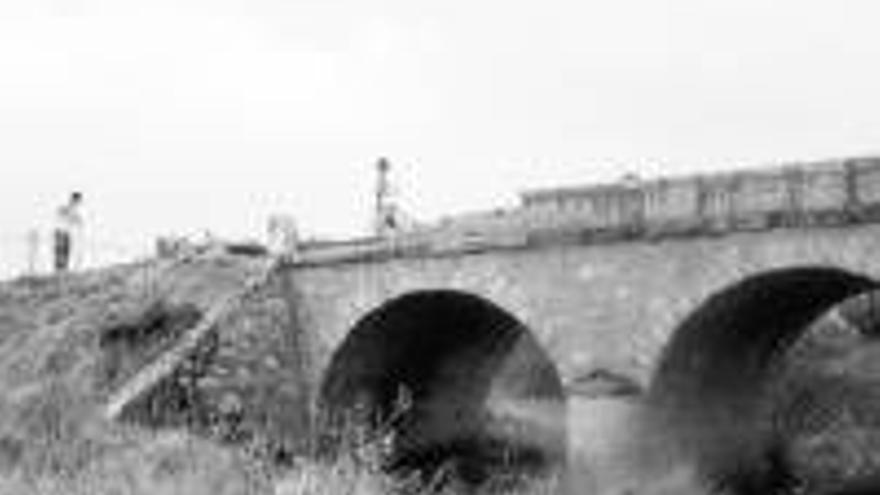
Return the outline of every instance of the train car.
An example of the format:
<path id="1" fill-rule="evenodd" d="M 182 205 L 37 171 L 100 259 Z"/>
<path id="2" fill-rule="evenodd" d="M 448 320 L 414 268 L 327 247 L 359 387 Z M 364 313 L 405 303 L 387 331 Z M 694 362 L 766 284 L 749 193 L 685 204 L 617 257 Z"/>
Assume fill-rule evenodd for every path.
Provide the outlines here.
<path id="1" fill-rule="evenodd" d="M 642 187 L 644 211 L 644 221 L 646 233 L 650 236 L 673 234 L 681 234 L 691 232 L 699 228 L 699 223 L 698 207 L 700 195 L 697 181 L 693 178 L 682 178 L 671 180 L 658 180 L 645 183 Z"/>
<path id="2" fill-rule="evenodd" d="M 613 237 L 630 235 L 642 229 L 644 216 L 644 209 L 643 192 L 635 185 L 611 184 L 594 188 L 586 198 L 589 203 L 589 216 L 583 224 L 586 235 L 592 234 L 603 237 Z"/>
<path id="3" fill-rule="evenodd" d="M 536 191 L 523 194 L 523 209 L 528 229 L 530 242 L 558 241 L 563 238 L 576 238 L 589 237 L 594 232 L 605 230 L 612 224 L 607 211 L 605 193 L 606 186 L 589 186 L 587 187 L 564 188 Z"/>
<path id="4" fill-rule="evenodd" d="M 697 179 L 698 197 L 698 205 L 697 212 L 701 230 L 709 232 L 721 232 L 730 230 L 736 214 L 735 205 L 736 177 L 728 175 L 718 175 L 714 176 L 702 176 Z"/>
<path id="5" fill-rule="evenodd" d="M 864 219 L 874 221 L 880 220 L 880 159 L 871 158 L 849 160 L 844 164 L 849 175 L 850 201 L 850 207 L 856 210 L 859 216 Z"/>
<path id="6" fill-rule="evenodd" d="M 732 199 L 732 228 L 739 229 L 760 229 L 779 226 L 789 220 L 796 210 L 792 202 L 790 174 L 784 169 L 773 169 L 766 171 L 747 171 L 733 175 L 735 186 L 731 189 Z"/>
<path id="7" fill-rule="evenodd" d="M 629 236 L 642 231 L 645 213 L 644 194 L 639 183 L 628 182 L 597 185 L 584 187 L 564 188 L 531 192 L 523 195 L 523 208 L 529 212 L 530 224 L 535 227 L 530 229 L 530 237 L 533 241 L 575 239 L 585 242 Z"/>
<path id="8" fill-rule="evenodd" d="M 614 209 L 617 222 L 617 229 L 622 230 L 625 235 L 638 235 L 643 232 L 645 224 L 645 197 L 644 192 L 640 183 L 624 183 L 615 191 L 614 198 Z"/>
<path id="9" fill-rule="evenodd" d="M 541 229 L 545 231 L 550 230 L 557 232 L 574 232 L 586 228 L 596 227 L 596 219 L 590 195 L 590 189 L 576 190 L 572 189 L 562 192 L 554 203 L 551 215 L 546 217 Z"/>
<path id="10" fill-rule="evenodd" d="M 850 200 L 850 189 L 847 169 L 842 161 L 832 161 L 798 166 L 797 182 L 793 189 L 796 199 L 796 204 L 800 214 L 800 223 L 806 225 L 813 225 L 836 224 L 846 221 Z"/>

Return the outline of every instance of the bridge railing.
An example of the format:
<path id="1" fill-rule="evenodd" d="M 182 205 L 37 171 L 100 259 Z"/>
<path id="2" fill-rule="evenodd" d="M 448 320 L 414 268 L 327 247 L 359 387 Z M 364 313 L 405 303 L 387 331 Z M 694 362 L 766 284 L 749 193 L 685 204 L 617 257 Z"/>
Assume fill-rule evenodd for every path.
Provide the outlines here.
<path id="1" fill-rule="evenodd" d="M 319 263 L 324 261 L 339 260 L 343 260 L 349 258 L 359 258 L 368 257 L 379 253 L 383 250 L 384 246 L 380 238 L 370 237 L 329 241 L 311 241 L 303 243 L 299 248 L 299 258 L 301 262 L 308 263 Z"/>

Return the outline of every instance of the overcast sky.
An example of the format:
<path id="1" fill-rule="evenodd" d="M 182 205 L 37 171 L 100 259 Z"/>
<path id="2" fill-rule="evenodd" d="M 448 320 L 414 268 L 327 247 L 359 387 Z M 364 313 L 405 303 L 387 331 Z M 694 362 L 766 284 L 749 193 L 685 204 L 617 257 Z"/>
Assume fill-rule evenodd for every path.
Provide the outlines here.
<path id="1" fill-rule="evenodd" d="M 444 213 L 511 203 L 522 188 L 613 179 L 630 170 L 649 176 L 880 152 L 879 6 L 873 1 L 761 0 L 640 0 L 541 2 L 445 0 L 439 2 L 327 0 L 0 0 L 0 274 L 24 267 L 24 231 L 44 226 L 72 188 L 85 192 L 94 261 L 144 250 L 157 233 L 192 233 L 206 228 L 228 237 L 260 236 L 269 212 L 292 212 L 309 235 L 347 236 L 363 232 L 368 224 L 374 161 L 383 154 L 395 165 L 402 200 L 416 217 L 431 218 Z"/>

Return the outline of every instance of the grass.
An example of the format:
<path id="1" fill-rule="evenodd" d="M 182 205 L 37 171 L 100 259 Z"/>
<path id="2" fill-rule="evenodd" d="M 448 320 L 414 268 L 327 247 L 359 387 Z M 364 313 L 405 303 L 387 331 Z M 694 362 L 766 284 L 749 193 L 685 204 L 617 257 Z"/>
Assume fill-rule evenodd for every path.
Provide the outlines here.
<path id="1" fill-rule="evenodd" d="M 59 401 L 40 401 L 30 412 L 35 416 L 27 432 L 7 432 L 0 440 L 0 457 L 5 457 L 0 476 L 0 493 L 28 495 L 80 494 L 86 495 L 382 495 L 393 493 L 406 495 L 476 493 L 488 495 L 501 492 L 500 484 L 489 483 L 478 492 L 457 484 L 442 471 L 427 481 L 418 476 L 391 476 L 382 470 L 378 443 L 347 449 L 332 459 L 321 461 L 304 457 L 296 459 L 292 466 L 281 469 L 261 458 L 259 454 L 246 448 L 222 446 L 182 431 L 150 432 L 123 425 L 106 424 L 92 419 L 70 420 L 77 414 L 55 414 L 64 403 L 63 399 Z M 505 486 L 504 493 L 538 495 L 556 493 L 554 479 L 542 479 L 520 484 L 514 489 Z"/>
<path id="2" fill-rule="evenodd" d="M 207 261 L 198 266 L 169 269 L 160 263 L 149 262 L 56 277 L 28 277 L 0 284 L 0 494 L 196 494 L 272 494 L 271 474 L 262 464 L 237 450 L 225 448 L 182 432 L 171 431 L 154 433 L 101 421 L 99 411 L 107 392 L 102 385 L 106 364 L 100 346 L 103 329 L 142 313 L 169 287 L 201 295 L 209 292 L 233 287 L 247 268 Z"/>
<path id="3" fill-rule="evenodd" d="M 166 495 L 177 494 L 208 495 L 273 494 L 271 474 L 256 462 L 235 451 L 214 446 L 180 433 L 164 433 L 146 438 L 142 434 L 140 438 L 115 445 L 104 445 L 97 449 L 85 443 L 74 446 L 68 445 L 47 454 L 54 462 L 44 464 L 24 463 L 7 472 L 0 486 L 0 493 L 12 493 L 26 495 L 72 494 L 119 495 Z"/>

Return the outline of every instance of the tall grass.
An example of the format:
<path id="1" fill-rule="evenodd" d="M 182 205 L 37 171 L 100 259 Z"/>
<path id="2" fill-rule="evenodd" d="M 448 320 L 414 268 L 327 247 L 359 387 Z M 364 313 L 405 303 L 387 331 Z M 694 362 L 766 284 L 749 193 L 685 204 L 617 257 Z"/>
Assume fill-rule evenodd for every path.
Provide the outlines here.
<path id="1" fill-rule="evenodd" d="M 103 440 L 66 440 L 40 446 L 48 449 L 40 454 L 23 457 L 5 469 L 0 479 L 0 493 L 28 495 L 300 495 L 381 495 L 393 494 L 412 495 L 478 493 L 482 494 L 507 493 L 537 495 L 556 493 L 552 480 L 536 480 L 531 485 L 520 484 L 515 488 L 488 483 L 479 490 L 458 483 L 444 472 L 436 472 L 429 480 L 417 475 L 391 475 L 385 472 L 375 452 L 364 449 L 350 451 L 322 460 L 302 458 L 282 470 L 241 449 L 222 447 L 182 432 L 151 433 L 127 430 L 123 426 L 112 433 L 105 431 Z"/>
<path id="2" fill-rule="evenodd" d="M 393 443 L 390 429 L 368 429 L 351 423 L 335 434 L 344 441 L 332 455 L 300 457 L 283 469 L 276 466 L 258 445 L 224 446 L 184 431 L 151 432 L 133 426 L 109 423 L 98 418 L 89 402 L 62 385 L 50 383 L 30 397 L 0 412 L 4 420 L 0 429 L 0 494 L 43 495 L 339 495 L 382 495 L 392 493 L 405 495 L 477 493 L 476 489 L 457 483 L 451 469 L 440 469 L 427 477 L 415 472 L 387 474 L 385 460 Z M 479 492 L 487 494 L 500 492 L 539 495 L 554 493 L 552 480 L 525 480 L 534 483 L 505 483 L 486 483 Z"/>

